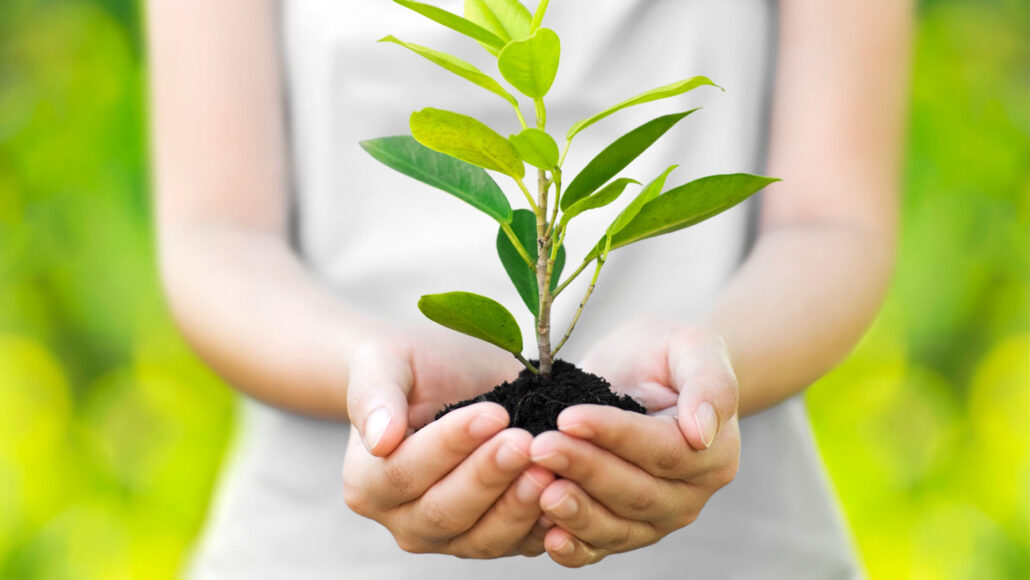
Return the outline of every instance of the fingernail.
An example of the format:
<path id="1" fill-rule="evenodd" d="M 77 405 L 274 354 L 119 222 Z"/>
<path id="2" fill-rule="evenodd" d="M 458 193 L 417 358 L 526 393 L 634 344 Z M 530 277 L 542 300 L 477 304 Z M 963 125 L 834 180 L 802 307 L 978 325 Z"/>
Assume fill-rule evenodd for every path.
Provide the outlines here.
<path id="1" fill-rule="evenodd" d="M 575 547 L 571 539 L 566 539 L 564 542 L 554 549 L 555 553 L 561 556 L 570 556 L 575 552 Z"/>
<path id="2" fill-rule="evenodd" d="M 504 471 L 513 471 L 523 467 L 529 462 L 529 456 L 520 449 L 510 442 L 505 442 L 497 451 L 495 459 L 497 466 Z"/>
<path id="3" fill-rule="evenodd" d="M 704 447 L 707 448 L 711 445 L 718 431 L 718 417 L 714 408 L 710 403 L 704 401 L 697 409 L 694 416 Z"/>
<path id="4" fill-rule="evenodd" d="M 558 502 L 547 508 L 548 512 L 559 519 L 566 520 L 573 518 L 578 511 L 578 503 L 574 498 L 567 494 Z"/>
<path id="5" fill-rule="evenodd" d="M 468 429 L 469 434 L 475 438 L 483 438 L 492 435 L 505 427 L 505 423 L 501 421 L 495 416 L 491 414 L 482 414 L 475 417 L 470 423 Z"/>
<path id="6" fill-rule="evenodd" d="M 540 494 L 544 488 L 541 484 L 534 479 L 527 473 L 521 477 L 516 489 L 516 495 L 520 502 L 526 504 L 535 504 L 538 500 Z"/>
<path id="7" fill-rule="evenodd" d="M 389 424 L 391 416 L 390 411 L 385 408 L 379 408 L 372 413 L 366 421 L 365 426 L 363 440 L 368 450 L 371 451 L 379 442 L 383 436 Z"/>
<path id="8" fill-rule="evenodd" d="M 545 515 L 541 515 L 538 521 L 537 525 L 548 529 L 554 526 L 554 521 Z"/>
<path id="9" fill-rule="evenodd" d="M 557 452 L 552 452 L 542 456 L 532 458 L 533 462 L 554 472 L 563 472 L 568 469 L 570 463 L 568 458 L 562 454 Z"/>

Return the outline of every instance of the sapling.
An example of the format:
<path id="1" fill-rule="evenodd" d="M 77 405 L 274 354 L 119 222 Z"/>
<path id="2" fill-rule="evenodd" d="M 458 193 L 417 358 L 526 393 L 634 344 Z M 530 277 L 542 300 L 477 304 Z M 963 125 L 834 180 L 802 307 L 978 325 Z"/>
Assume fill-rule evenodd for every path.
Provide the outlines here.
<path id="1" fill-rule="evenodd" d="M 413 0 L 393 1 L 479 43 L 495 59 L 499 73 L 508 84 L 532 103 L 536 126 L 528 126 L 520 100 L 491 76 L 458 57 L 390 36 L 380 39 L 405 48 L 508 102 L 522 130 L 506 138 L 484 123 L 461 113 L 427 107 L 410 115 L 411 135 L 370 139 L 360 143 L 368 153 L 391 168 L 451 194 L 478 209 L 498 223 L 497 250 L 502 266 L 534 319 L 538 356 L 535 364 L 523 357 L 522 333 L 512 313 L 490 298 L 467 292 L 452 292 L 422 296 L 417 307 L 430 319 L 446 327 L 479 338 L 511 353 L 532 373 L 550 377 L 556 356 L 569 339 L 589 299 L 610 253 L 635 242 L 690 227 L 740 203 L 776 179 L 742 173 L 708 176 L 667 190 L 666 182 L 675 164 L 645 184 L 618 174 L 677 124 L 698 109 L 663 115 L 643 124 L 613 141 L 569 180 L 566 176 L 565 159 L 576 136 L 609 116 L 632 106 L 681 95 L 703 86 L 718 87 L 703 75 L 679 81 L 638 94 L 573 124 L 566 132 L 561 149 L 549 132 L 545 99 L 556 77 L 562 48 L 558 34 L 542 25 L 549 1 L 541 0 L 533 13 L 518 0 L 465 0 L 463 16 Z M 564 243 L 570 223 L 586 212 L 602 208 L 618 200 L 631 186 L 640 188 L 569 275 L 561 279 L 566 259 Z M 551 306 L 573 281 L 592 266 L 592 277 L 569 324 L 556 344 L 552 344 Z M 527 209 L 514 209 L 488 170 L 508 179 L 524 199 Z"/>

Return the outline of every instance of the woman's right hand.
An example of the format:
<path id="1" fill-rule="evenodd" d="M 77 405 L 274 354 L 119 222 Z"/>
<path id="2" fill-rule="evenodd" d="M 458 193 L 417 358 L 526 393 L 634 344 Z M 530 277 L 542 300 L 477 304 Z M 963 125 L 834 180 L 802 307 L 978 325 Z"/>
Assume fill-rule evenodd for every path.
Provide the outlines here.
<path id="1" fill-rule="evenodd" d="M 554 480 L 554 474 L 530 463 L 531 434 L 521 429 L 506 429 L 510 418 L 500 404 L 480 403 L 457 410 L 411 434 L 411 427 L 426 424 L 444 404 L 470 398 L 514 377 L 520 366 L 509 355 L 495 348 L 463 337 L 443 334 L 409 335 L 371 340 L 358 349 L 352 363 L 348 394 L 348 412 L 353 426 L 343 469 L 344 499 L 357 514 L 376 520 L 389 529 L 402 550 L 419 553 L 434 552 L 474 558 L 492 558 L 519 554 L 533 556 L 543 553 L 543 538 L 547 530 L 536 523 L 540 517 L 539 498 L 544 488 Z"/>

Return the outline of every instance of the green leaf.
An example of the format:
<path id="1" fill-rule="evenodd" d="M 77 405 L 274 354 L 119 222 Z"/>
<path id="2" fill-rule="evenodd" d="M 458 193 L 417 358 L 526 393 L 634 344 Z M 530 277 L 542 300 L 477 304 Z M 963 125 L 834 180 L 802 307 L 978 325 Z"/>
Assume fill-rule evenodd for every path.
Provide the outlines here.
<path id="1" fill-rule="evenodd" d="M 471 117 L 448 111 L 431 108 L 426 108 L 412 114 L 410 118 L 410 125 L 414 138 L 420 143 L 431 149 L 477 166 L 503 173 L 517 179 L 523 178 L 525 174 L 525 166 L 515 149 L 505 138 L 483 123 Z"/>
<path id="2" fill-rule="evenodd" d="M 662 86 L 640 94 L 617 104 L 587 119 L 582 120 L 574 124 L 567 133 L 567 140 L 571 140 L 576 135 L 591 125 L 623 109 L 636 105 L 680 95 L 701 86 L 715 86 L 722 89 L 705 76 L 697 76 L 696 77 Z"/>
<path id="3" fill-rule="evenodd" d="M 538 168 L 548 170 L 557 166 L 559 159 L 559 151 L 558 146 L 553 139 L 544 131 L 534 128 L 527 128 L 517 135 L 510 135 L 509 140 L 523 160 Z"/>
<path id="4" fill-rule="evenodd" d="M 517 323 L 512 314 L 503 306 L 490 298 L 467 292 L 450 292 L 422 296 L 418 302 L 418 308 L 425 316 L 443 326 L 490 343 L 512 353 L 520 354 L 523 348 L 522 335 Z"/>
<path id="5" fill-rule="evenodd" d="M 763 188 L 780 179 L 746 174 L 729 174 L 704 177 L 670 190 L 643 206 L 635 218 L 612 238 L 611 249 L 628 245 L 641 240 L 672 232 L 697 224 L 735 206 Z"/>
<path id="6" fill-rule="evenodd" d="M 554 31 L 546 28 L 539 28 L 529 39 L 513 41 L 507 44 L 498 56 L 498 65 L 501 73 L 508 82 L 518 90 L 530 98 L 536 99 L 544 97 L 550 89 L 556 75 L 560 57 L 560 39 Z"/>
<path id="7" fill-rule="evenodd" d="M 698 109 L 659 117 L 640 126 L 619 138 L 600 153 L 574 178 L 561 198 L 560 208 L 565 211 L 579 200 L 589 195 L 608 181 L 635 159 L 682 119 Z"/>
<path id="8" fill-rule="evenodd" d="M 672 165 L 665 170 L 662 174 L 645 186 L 633 201 L 624 208 L 610 226 L 606 229 L 606 235 L 610 236 L 614 236 L 633 220 L 640 211 L 643 206 L 657 197 L 661 192 L 670 173 L 678 167 L 678 165 Z"/>
<path id="9" fill-rule="evenodd" d="M 391 42 L 407 48 L 437 65 L 501 97 L 515 107 L 519 106 L 518 102 L 515 97 L 508 92 L 495 80 L 481 71 L 471 64 L 454 56 L 426 47 L 400 40 L 390 35 L 379 40 L 379 42 Z"/>
<path id="10" fill-rule="evenodd" d="M 528 9 L 517 0 L 465 0 L 464 9 L 464 14 L 467 19 L 490 31 L 506 43 L 516 40 L 522 40 L 531 36 L 531 23 L 532 17 Z"/>
<path id="11" fill-rule="evenodd" d="M 474 39 L 488 47 L 492 47 L 494 52 L 500 50 L 506 43 L 496 35 L 488 30 L 462 17 L 435 6 L 409 0 L 393 0 L 398 4 L 419 13 L 440 24 Z"/>
<path id="12" fill-rule="evenodd" d="M 531 24 L 531 32 L 535 32 L 541 25 L 547 9 L 548 8 L 549 0 L 540 0 L 535 12 L 534 12 Z"/>
<path id="13" fill-rule="evenodd" d="M 560 228 L 564 229 L 568 222 L 578 215 L 586 211 L 603 207 L 613 202 L 619 197 L 630 183 L 641 184 L 637 181 L 629 178 L 619 178 L 606 186 L 596 193 L 580 200 L 574 204 L 566 211 L 562 215 Z"/>
<path id="14" fill-rule="evenodd" d="M 392 169 L 449 193 L 477 208 L 501 223 L 510 223 L 513 217 L 512 209 L 502 190 L 484 170 L 427 148 L 408 135 L 365 140 L 359 143 L 369 154 Z"/>
<path id="15" fill-rule="evenodd" d="M 528 266 L 518 253 L 502 229 L 498 232 L 496 244 L 499 257 L 505 270 L 523 301 L 536 318 L 539 314 L 539 293 L 535 269 Z M 538 256 L 536 217 L 532 211 L 524 209 L 515 210 L 511 226 L 517 237 L 535 263 Z M 564 247 L 558 249 L 552 274 L 551 290 L 555 288 L 565 263 L 566 255 Z"/>

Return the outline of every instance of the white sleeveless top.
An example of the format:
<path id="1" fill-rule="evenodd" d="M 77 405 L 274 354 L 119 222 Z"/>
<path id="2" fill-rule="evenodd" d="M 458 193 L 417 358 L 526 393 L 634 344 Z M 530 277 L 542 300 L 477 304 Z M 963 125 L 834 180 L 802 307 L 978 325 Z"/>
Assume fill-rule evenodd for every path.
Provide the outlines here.
<path id="1" fill-rule="evenodd" d="M 348 425 L 297 416 L 247 400 L 238 449 L 220 488 L 190 576 L 197 579 L 311 579 L 609 578 L 855 578 L 859 573 L 811 437 L 802 401 L 796 398 L 741 422 L 742 458 L 738 477 L 711 499 L 696 522 L 654 545 L 577 571 L 562 568 L 545 557 L 478 561 L 402 552 L 384 527 L 351 513 L 342 500 L 340 470 L 348 436 Z M 532 320 L 504 273 L 495 253 L 496 222 L 451 196 L 396 173 L 371 158 L 357 145 L 363 139 L 408 133 L 409 113 L 429 105 L 475 116 L 505 135 L 519 131 L 508 103 L 398 46 L 374 42 L 386 34 L 458 55 L 498 78 L 490 56 L 477 44 L 387 0 L 292 0 L 282 3 L 295 183 L 296 246 L 312 270 L 351 307 L 398 320 L 418 322 L 417 296 L 462 289 L 490 296 L 516 314 L 531 346 Z M 547 97 L 549 129 L 561 136 L 573 122 L 644 90 L 703 73 L 726 89 L 702 88 L 684 96 L 623 111 L 577 136 L 564 167 L 570 177 L 611 140 L 657 115 L 704 105 L 621 174 L 647 182 L 671 164 L 681 164 L 668 181 L 670 186 L 715 173 L 762 172 L 776 9 L 770 0 L 554 0 L 545 21 L 564 41 L 558 78 Z M 748 203 L 691 229 L 614 251 L 585 315 L 563 354 L 574 363 L 594 339 L 633 316 L 656 315 L 690 319 L 711 304 L 744 255 L 754 209 Z M 583 215 L 570 229 L 567 245 L 570 266 L 576 265 L 613 216 L 615 209 Z M 555 304 L 554 327 L 565 327 L 577 303 L 567 300 Z M 432 4 L 461 13 L 463 0 L 431 0 Z M 522 195 L 510 191 L 515 208 Z"/>

